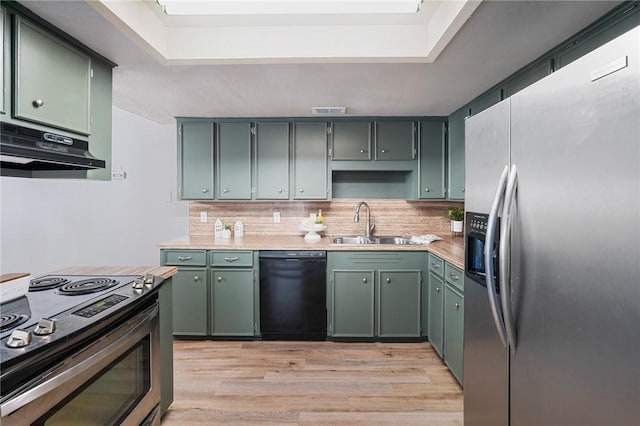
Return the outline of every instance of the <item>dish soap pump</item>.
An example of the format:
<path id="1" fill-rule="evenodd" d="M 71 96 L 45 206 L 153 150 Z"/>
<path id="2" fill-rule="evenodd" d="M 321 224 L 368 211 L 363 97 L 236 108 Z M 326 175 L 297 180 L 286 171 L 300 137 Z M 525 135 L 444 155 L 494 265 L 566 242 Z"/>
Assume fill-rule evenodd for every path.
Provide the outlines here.
<path id="1" fill-rule="evenodd" d="M 315 224 L 323 224 L 324 220 L 321 209 L 319 209 L 317 216 L 316 214 Z"/>

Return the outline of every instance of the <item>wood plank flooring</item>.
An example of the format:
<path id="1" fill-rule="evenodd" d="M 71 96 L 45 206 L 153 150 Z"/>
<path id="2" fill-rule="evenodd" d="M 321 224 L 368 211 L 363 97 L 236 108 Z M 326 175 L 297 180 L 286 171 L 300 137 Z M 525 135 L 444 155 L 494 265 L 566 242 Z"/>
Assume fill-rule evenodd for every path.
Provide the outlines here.
<path id="1" fill-rule="evenodd" d="M 163 419 L 162 425 L 230 425 L 427 425 L 438 426 L 463 424 L 461 388 L 428 343 L 373 343 L 226 341 L 174 341 L 174 402 Z"/>

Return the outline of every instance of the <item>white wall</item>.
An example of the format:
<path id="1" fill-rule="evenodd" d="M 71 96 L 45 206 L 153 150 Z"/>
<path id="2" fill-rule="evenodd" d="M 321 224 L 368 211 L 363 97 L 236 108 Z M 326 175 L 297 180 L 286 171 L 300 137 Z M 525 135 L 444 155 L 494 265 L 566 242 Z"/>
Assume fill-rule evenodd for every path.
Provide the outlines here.
<path id="1" fill-rule="evenodd" d="M 188 235 L 188 201 L 176 201 L 176 125 L 161 125 L 119 109 L 113 108 L 113 171 L 126 171 L 127 179 L 107 181 L 14 178 L 0 177 L 0 273 L 29 272 L 36 276 L 67 266 L 134 265 L 159 265 L 159 251 L 156 246 L 158 242 Z"/>

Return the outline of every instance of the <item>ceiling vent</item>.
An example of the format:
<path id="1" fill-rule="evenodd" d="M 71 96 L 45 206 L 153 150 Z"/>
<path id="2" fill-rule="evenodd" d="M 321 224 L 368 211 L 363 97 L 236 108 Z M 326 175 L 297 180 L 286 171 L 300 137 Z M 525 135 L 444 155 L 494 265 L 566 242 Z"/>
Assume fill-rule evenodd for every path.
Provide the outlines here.
<path id="1" fill-rule="evenodd" d="M 345 115 L 346 113 L 346 107 L 312 107 L 312 113 L 315 115 L 333 116 L 340 115 Z"/>

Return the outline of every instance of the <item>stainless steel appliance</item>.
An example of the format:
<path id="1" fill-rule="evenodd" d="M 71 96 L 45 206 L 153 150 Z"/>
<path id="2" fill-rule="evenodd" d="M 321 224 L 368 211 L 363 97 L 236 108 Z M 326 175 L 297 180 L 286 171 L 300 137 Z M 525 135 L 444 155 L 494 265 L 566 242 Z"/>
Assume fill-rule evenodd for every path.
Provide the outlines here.
<path id="1" fill-rule="evenodd" d="M 637 362 L 640 349 L 640 175 L 640 28 L 636 28 L 522 91 L 466 121 L 466 219 L 464 388 L 464 417 L 466 425 L 581 425 L 636 425 L 640 416 L 640 369 Z"/>
<path id="2" fill-rule="evenodd" d="M 327 327 L 326 298 L 326 251 L 260 251 L 259 257 L 260 265 L 260 326 L 262 338 L 266 340 L 325 340 Z"/>
<path id="3" fill-rule="evenodd" d="M 49 275 L 32 280 L 27 295 L 1 305 L 0 368 L 1 395 L 0 400 L 0 421 L 1 425 L 78 424 L 118 425 L 123 424 L 160 424 L 159 404 L 160 400 L 158 289 L 164 279 L 152 276 L 57 276 Z"/>

